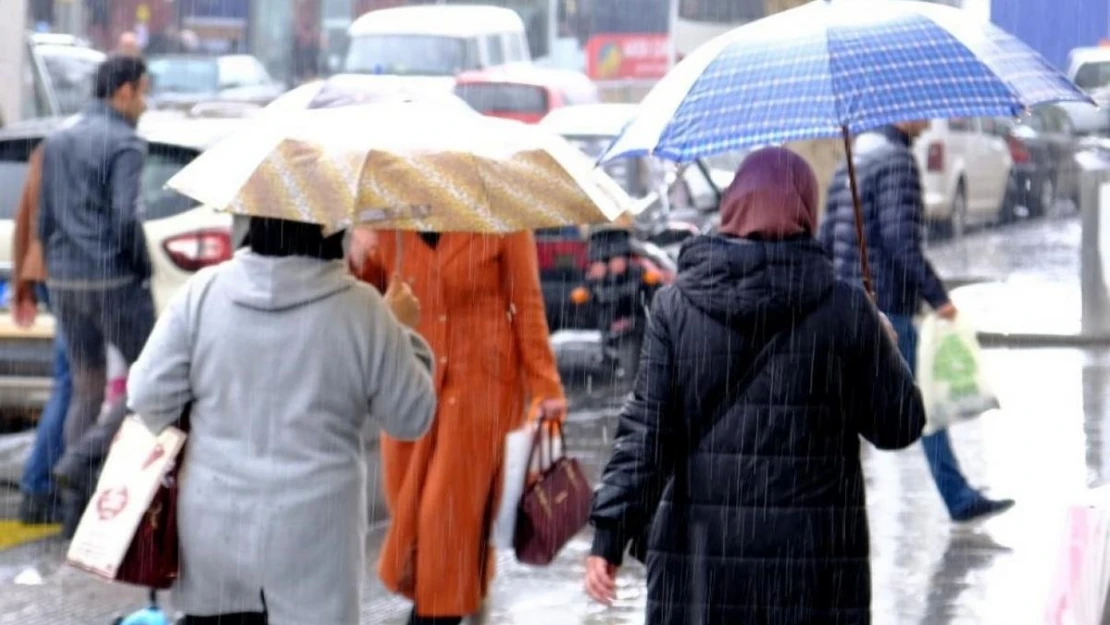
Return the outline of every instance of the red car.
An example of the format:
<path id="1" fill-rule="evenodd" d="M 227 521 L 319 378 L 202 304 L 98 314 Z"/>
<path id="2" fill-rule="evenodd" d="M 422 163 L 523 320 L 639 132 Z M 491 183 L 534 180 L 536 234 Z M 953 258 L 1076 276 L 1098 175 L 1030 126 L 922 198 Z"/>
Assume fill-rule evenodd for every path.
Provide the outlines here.
<path id="1" fill-rule="evenodd" d="M 512 119 L 531 124 L 537 123 L 552 110 L 567 105 L 596 103 L 601 100 L 596 86 L 584 73 L 523 65 L 514 65 L 462 73 L 456 79 L 455 94 L 464 100 L 473 108 L 484 115 Z"/>

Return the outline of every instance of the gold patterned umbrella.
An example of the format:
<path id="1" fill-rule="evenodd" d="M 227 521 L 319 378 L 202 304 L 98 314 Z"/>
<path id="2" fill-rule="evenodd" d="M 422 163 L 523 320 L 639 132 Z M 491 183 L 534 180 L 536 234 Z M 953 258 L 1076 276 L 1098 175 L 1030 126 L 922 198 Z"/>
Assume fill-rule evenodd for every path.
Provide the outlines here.
<path id="1" fill-rule="evenodd" d="M 468 111 L 415 101 L 390 101 L 375 104 L 293 112 L 286 115 L 265 117 L 202 154 L 167 183 L 168 187 L 208 205 L 237 214 L 319 223 L 329 232 L 362 223 L 376 228 L 446 232 L 457 231 L 498 233 L 610 221 L 633 204 L 616 182 L 593 167 L 593 163 L 559 136 L 535 126 L 485 117 Z"/>

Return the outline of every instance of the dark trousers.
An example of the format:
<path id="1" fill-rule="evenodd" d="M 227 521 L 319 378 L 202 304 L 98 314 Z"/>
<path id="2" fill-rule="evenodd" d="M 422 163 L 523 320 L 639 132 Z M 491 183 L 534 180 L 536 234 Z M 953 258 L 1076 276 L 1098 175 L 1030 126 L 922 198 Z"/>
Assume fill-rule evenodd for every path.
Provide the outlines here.
<path id="1" fill-rule="evenodd" d="M 65 426 L 65 455 L 55 468 L 55 474 L 64 478 L 71 486 L 87 493 L 92 487 L 91 481 L 95 466 L 102 460 L 126 413 L 126 397 L 98 423 L 104 401 L 107 378 L 106 344 L 110 343 L 120 351 L 129 366 L 137 359 L 153 328 L 155 313 L 152 295 L 148 286 L 137 281 L 110 288 L 58 288 L 51 285 L 50 294 L 56 321 L 65 337 L 73 384 L 73 393 Z"/>
<path id="2" fill-rule="evenodd" d="M 428 617 L 418 616 L 414 608 L 406 625 L 459 625 L 462 621 L 462 617 L 453 616 L 449 617 Z"/>

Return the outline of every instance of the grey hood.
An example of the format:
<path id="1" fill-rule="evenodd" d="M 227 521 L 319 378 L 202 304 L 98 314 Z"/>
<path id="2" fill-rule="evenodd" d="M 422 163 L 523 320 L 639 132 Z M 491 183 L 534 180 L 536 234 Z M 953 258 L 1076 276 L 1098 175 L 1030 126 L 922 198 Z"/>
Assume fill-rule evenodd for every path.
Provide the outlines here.
<path id="1" fill-rule="evenodd" d="M 299 256 L 283 257 L 268 257 L 258 255 L 248 250 L 239 250 L 227 269 L 226 288 L 235 304 L 256 310 L 279 311 L 295 308 L 321 300 L 351 288 L 356 283 L 344 261 L 327 261 Z"/>

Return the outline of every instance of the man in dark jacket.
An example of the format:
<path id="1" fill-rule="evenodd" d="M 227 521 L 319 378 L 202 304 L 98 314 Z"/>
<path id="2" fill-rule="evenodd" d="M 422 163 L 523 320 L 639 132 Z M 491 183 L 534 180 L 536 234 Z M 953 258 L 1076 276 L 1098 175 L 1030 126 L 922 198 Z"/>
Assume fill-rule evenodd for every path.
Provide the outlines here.
<path id="1" fill-rule="evenodd" d="M 882 317 L 860 289 L 836 280 L 830 260 L 813 237 L 818 199 L 816 176 L 801 157 L 778 147 L 754 152 L 743 164 L 721 205 L 723 237 L 696 237 L 681 251 L 677 286 L 661 289 L 653 304 L 634 393 L 623 409 L 614 447 L 590 516 L 596 532 L 585 585 L 591 597 L 608 604 L 615 596 L 615 573 L 629 542 L 639 540 L 647 528 L 648 625 L 798 625 L 820 623 L 867 625 L 870 621 L 869 538 L 859 436 L 886 450 L 907 447 L 921 435 L 925 411 L 910 374 L 883 327 Z"/>
<path id="2" fill-rule="evenodd" d="M 921 178 L 911 147 L 913 141 L 928 128 L 928 122 L 907 122 L 861 135 L 856 142 L 858 187 L 864 216 L 865 236 L 878 307 L 888 316 L 899 336 L 899 348 L 911 369 L 915 366 L 917 335 L 913 320 L 924 299 L 943 319 L 953 319 L 957 313 L 940 279 L 924 254 L 923 233 L 924 208 Z M 1014 505 L 1012 500 L 992 501 L 970 486 L 961 471 L 947 432 L 943 430 L 921 439 L 935 481 L 952 520 L 969 521 L 1004 511 Z M 833 258 L 838 277 L 859 284 L 862 279 L 853 205 L 846 164 L 835 175 L 829 190 L 826 215 L 820 229 L 820 241 Z"/>
<path id="3" fill-rule="evenodd" d="M 104 427 L 94 428 L 103 405 L 106 382 L 106 342 L 117 347 L 129 365 L 136 360 L 154 324 L 154 308 L 149 282 L 152 270 L 141 219 L 141 177 L 147 147 L 134 130 L 145 108 L 144 96 L 149 82 L 144 62 L 136 57 L 114 56 L 101 63 L 95 78 L 95 101 L 80 115 L 44 141 L 41 205 L 37 222 L 44 250 L 50 296 L 58 324 L 66 338 L 73 383 L 73 395 L 65 427 L 65 454 L 55 468 L 55 476 L 72 491 L 64 511 L 71 530 L 83 505 L 81 498 L 91 488 L 92 468 L 104 454 L 124 408 Z"/>

